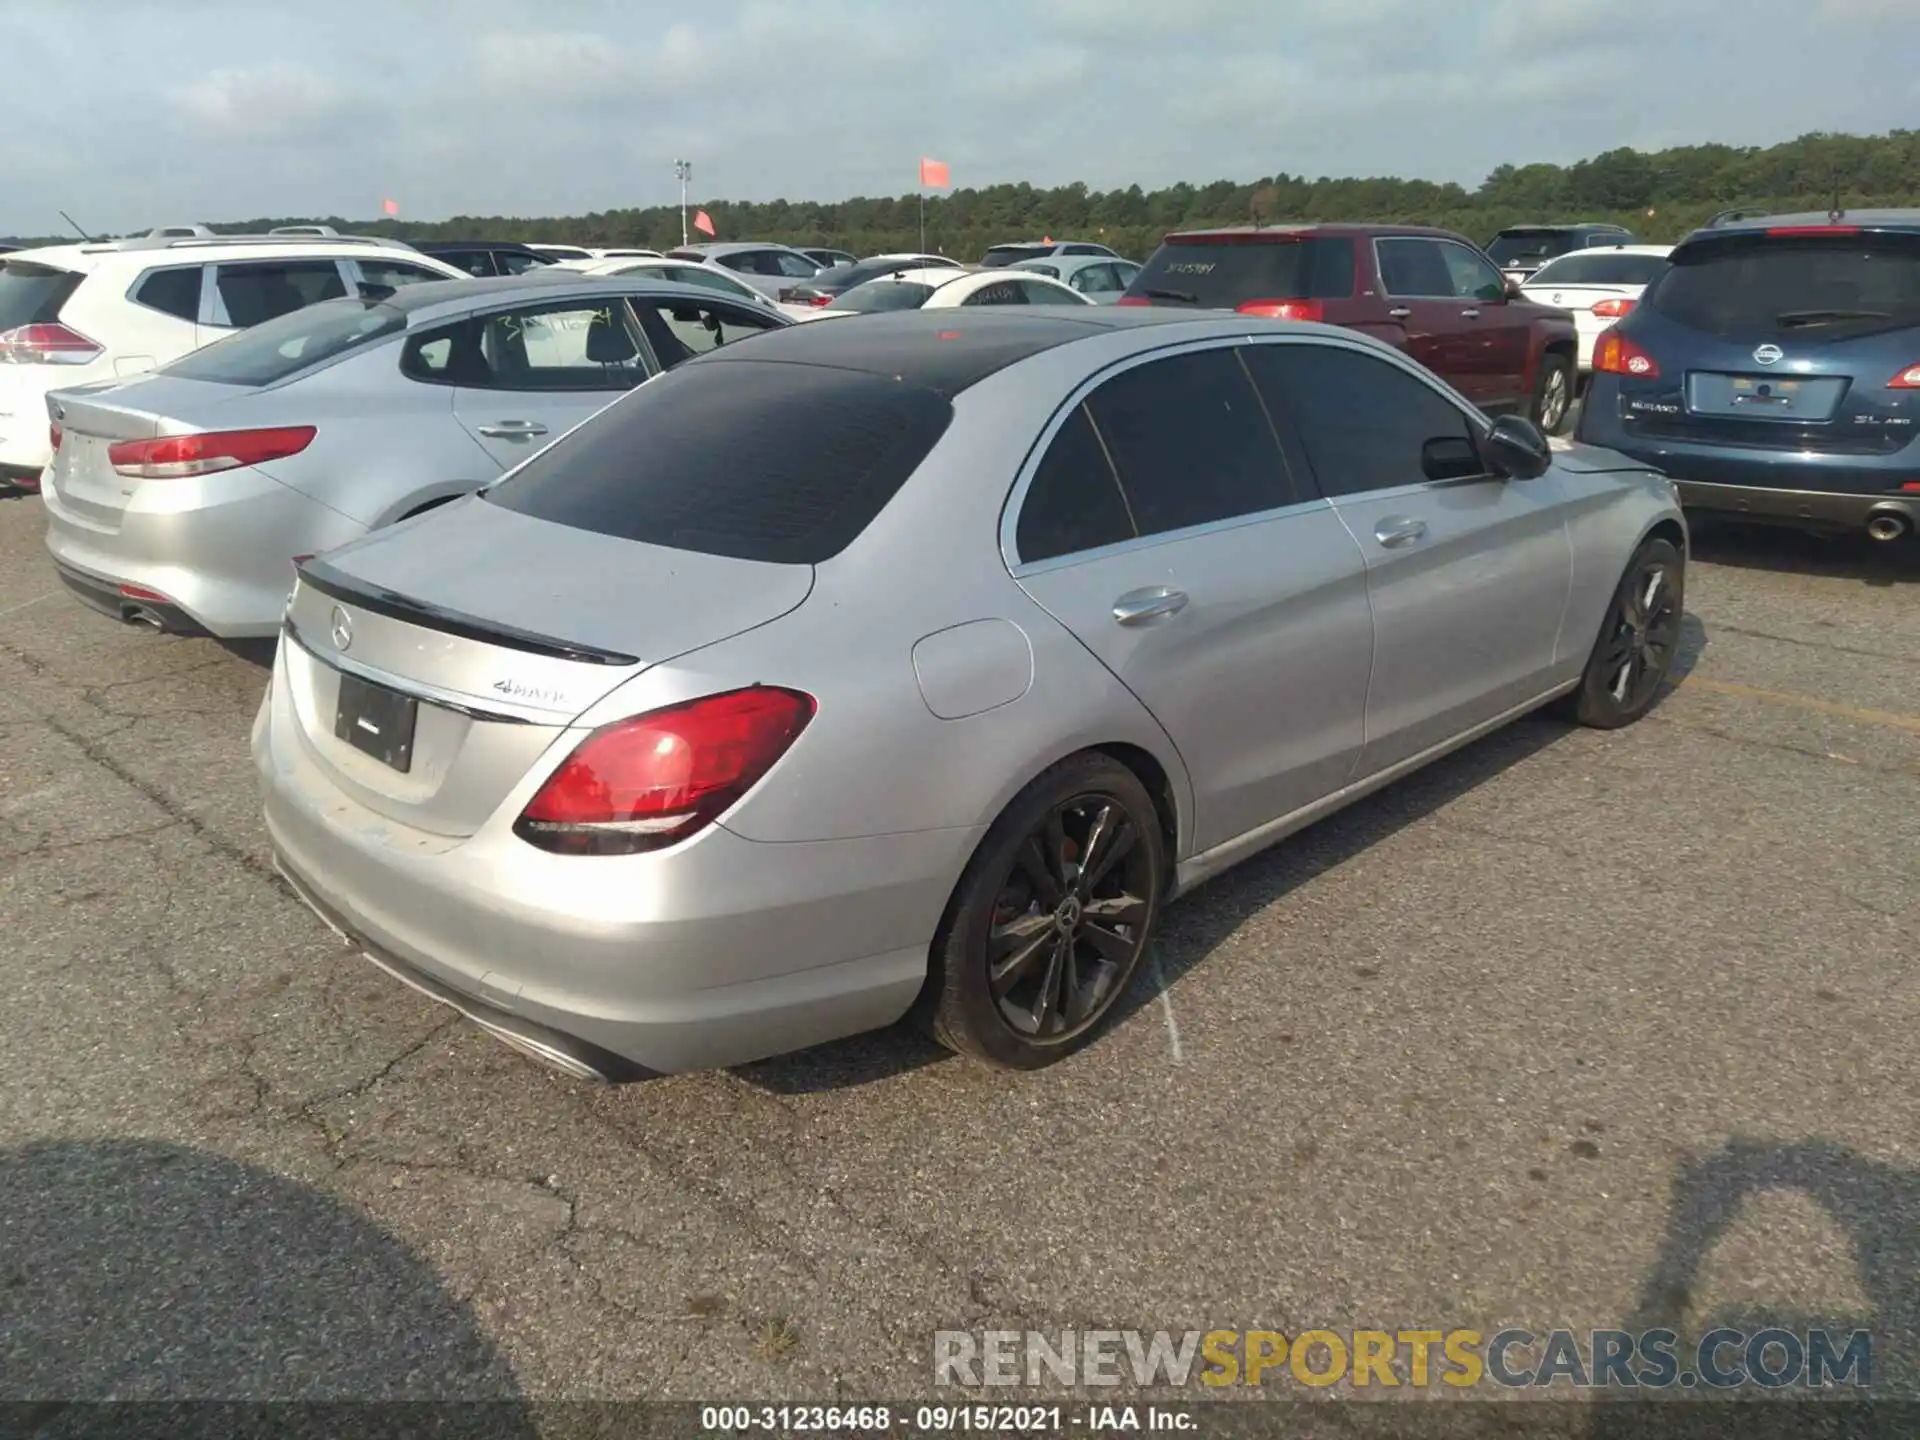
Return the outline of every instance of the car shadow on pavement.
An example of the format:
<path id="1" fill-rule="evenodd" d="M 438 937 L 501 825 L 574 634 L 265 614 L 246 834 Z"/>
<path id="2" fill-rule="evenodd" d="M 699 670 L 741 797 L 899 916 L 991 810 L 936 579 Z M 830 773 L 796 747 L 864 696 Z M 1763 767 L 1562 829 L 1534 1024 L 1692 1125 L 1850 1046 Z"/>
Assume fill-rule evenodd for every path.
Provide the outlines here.
<path id="1" fill-rule="evenodd" d="M 1911 537 L 1883 543 L 1855 534 L 1821 536 L 1778 526 L 1745 523 L 1717 518 L 1691 521 L 1690 547 L 1692 558 L 1703 563 L 1857 581 L 1875 589 L 1920 582 L 1920 541 Z"/>
<path id="2" fill-rule="evenodd" d="M 253 1432 L 532 1437 L 536 1433 L 511 1369 L 431 1265 L 364 1215 L 304 1184 L 199 1150 L 154 1141 L 45 1141 L 0 1152 L 0 1409 L 37 1437 L 117 1433 L 207 1434 Z M 354 1402 L 350 1415 L 329 1408 L 329 1402 Z M 105 1401 L 143 1403 L 105 1412 Z"/>
<path id="3" fill-rule="evenodd" d="M 266 671 L 271 671 L 275 663 L 278 642 L 277 638 L 218 640 L 217 644 L 224 650 L 245 662 Z"/>
<path id="4" fill-rule="evenodd" d="M 1775 1327 L 1805 1338 L 1811 1329 L 1831 1331 L 1835 1355 L 1843 1354 L 1854 1331 L 1870 1333 L 1870 1368 L 1865 1386 L 1843 1383 L 1813 1392 L 1804 1381 L 1772 1389 L 1748 1385 L 1720 1393 L 1676 1387 L 1669 1393 L 1695 1402 L 1673 1405 L 1595 1404 L 1588 1433 L 1592 1440 L 1638 1440 L 1642 1437 L 1685 1434 L 1705 1437 L 1848 1436 L 1912 1439 L 1920 1427 L 1920 1209 L 1920 1173 L 1878 1162 L 1831 1141 L 1769 1142 L 1735 1138 L 1715 1153 L 1682 1161 L 1674 1177 L 1665 1235 L 1632 1312 L 1618 1327 L 1637 1337 L 1649 1329 L 1670 1329 L 1679 1337 L 1672 1349 L 1682 1375 L 1691 1371 L 1701 1337 L 1722 1326 L 1750 1335 Z M 1822 1211 L 1846 1242 L 1820 1257 L 1823 1280 L 1836 1275 L 1844 1292 L 1865 1299 L 1868 1313 L 1819 1313 L 1788 1304 L 1701 1308 L 1696 1295 L 1715 1245 L 1733 1230 L 1749 1200 L 1784 1192 L 1806 1198 Z M 1740 1346 L 1728 1346 L 1716 1356 L 1725 1365 L 1746 1364 Z M 1698 1428 L 1666 1425 L 1677 1413 L 1696 1422 Z M 1766 1363 L 1784 1369 L 1785 1353 L 1776 1348 Z M 1753 1406 L 1727 1397 L 1776 1401 Z M 1663 1420 L 1658 1429 L 1648 1423 L 1648 1409 Z"/>
<path id="5" fill-rule="evenodd" d="M 1165 910 L 1157 937 L 1116 1009 L 1112 1024 L 1121 1023 L 1206 959 L 1243 922 L 1306 881 L 1345 862 L 1566 736 L 1575 727 L 1545 714 L 1536 714 L 1509 725 L 1251 858 L 1202 888 L 1203 902 L 1178 901 Z M 740 1079 L 777 1093 L 803 1094 L 861 1085 L 952 1058 L 950 1052 L 918 1033 L 908 1020 L 888 1029 L 734 1068 Z M 1697 614 L 1683 615 L 1680 642 L 1670 678 L 1654 708 L 1663 703 L 1706 650 L 1709 635 Z"/>

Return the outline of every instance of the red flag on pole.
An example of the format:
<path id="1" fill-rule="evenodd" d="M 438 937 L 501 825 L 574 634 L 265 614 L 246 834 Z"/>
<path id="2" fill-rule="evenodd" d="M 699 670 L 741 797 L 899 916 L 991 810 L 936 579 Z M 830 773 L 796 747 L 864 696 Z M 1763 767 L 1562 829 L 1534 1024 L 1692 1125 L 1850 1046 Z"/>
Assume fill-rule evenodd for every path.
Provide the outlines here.
<path id="1" fill-rule="evenodd" d="M 389 198 L 382 201 L 382 208 L 385 214 L 389 216 L 397 216 L 399 212 L 399 206 L 397 202 Z"/>
<path id="2" fill-rule="evenodd" d="M 923 157 L 920 162 L 920 183 L 923 187 L 939 189 L 949 188 L 949 168 L 946 162 L 934 160 Z"/>
<path id="3" fill-rule="evenodd" d="M 693 228 L 713 237 L 717 233 L 714 224 L 707 212 L 703 210 L 698 210 L 693 218 L 692 222 Z"/>

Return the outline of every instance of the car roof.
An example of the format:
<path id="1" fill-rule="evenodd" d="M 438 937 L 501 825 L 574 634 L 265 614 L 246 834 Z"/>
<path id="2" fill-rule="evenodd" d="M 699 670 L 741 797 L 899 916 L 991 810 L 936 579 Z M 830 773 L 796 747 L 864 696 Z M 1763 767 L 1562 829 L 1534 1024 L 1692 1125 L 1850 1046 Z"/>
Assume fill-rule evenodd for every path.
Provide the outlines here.
<path id="1" fill-rule="evenodd" d="M 1500 235 L 1594 231 L 1616 232 L 1624 234 L 1631 233 L 1625 227 L 1609 222 L 1545 222 L 1518 224 L 1506 227 L 1499 231 Z"/>
<path id="2" fill-rule="evenodd" d="M 703 255 L 716 256 L 734 253 L 767 249 L 798 252 L 795 247 L 776 242 L 696 242 L 672 248 L 682 252 L 697 252 Z"/>
<path id="3" fill-rule="evenodd" d="M 404 244 L 354 243 L 344 237 L 316 237 L 298 236 L 250 243 L 240 240 L 181 237 L 170 242 L 139 239 L 134 242 L 82 242 L 9 252 L 5 260 L 35 263 L 86 274 L 123 260 L 132 268 L 145 269 L 167 264 L 221 263 L 276 258 L 309 259 L 378 258 L 417 262 L 425 252 Z"/>
<path id="4" fill-rule="evenodd" d="M 1009 268 L 1024 269 L 1037 265 L 1045 265 L 1069 272 L 1097 264 L 1137 264 L 1118 255 L 1056 255 L 1036 256 L 1028 259 L 1012 262 Z"/>
<path id="5" fill-rule="evenodd" d="M 1545 263 L 1550 266 L 1567 260 L 1599 254 L 1616 254 L 1643 255 L 1663 257 L 1669 255 L 1676 246 L 1664 244 L 1622 243 L 1585 247 L 1554 257 Z"/>
<path id="6" fill-rule="evenodd" d="M 1884 208 L 1835 212 L 1827 211 L 1758 215 L 1732 220 L 1693 232 L 1689 240 L 1702 236 L 1762 233 L 1775 228 L 1840 229 L 1855 228 L 1877 230 L 1920 231 L 1920 208 Z"/>
<path id="7" fill-rule="evenodd" d="M 857 371 L 927 388 L 949 398 L 1008 366 L 1057 347 L 1123 329 L 1180 324 L 1226 335 L 1249 333 L 1247 317 L 1151 307 L 1087 307 L 1044 307 L 1045 314 L 1006 308 L 911 310 L 876 313 L 834 323 L 797 324 L 755 337 L 751 346 L 721 347 L 684 363 L 681 368 L 712 363 L 789 363 Z M 1321 328 L 1253 321 L 1258 330 Z"/>
<path id="8" fill-rule="evenodd" d="M 424 282 L 400 287 L 379 303 L 410 316 L 466 313 L 523 298 L 531 302 L 572 291 L 588 295 L 655 295 L 694 298 L 709 304 L 717 298 L 714 289 L 695 287 L 647 275 L 622 276 L 596 275 L 577 270 L 552 267 L 515 276 L 490 276 Z"/>
<path id="9" fill-rule="evenodd" d="M 1299 223 L 1207 227 L 1167 232 L 1162 243 L 1232 237 L 1238 238 L 1271 236 L 1277 240 L 1306 235 L 1345 236 L 1421 236 L 1458 240 L 1464 238 L 1457 232 L 1423 225 L 1350 222 L 1303 222 Z"/>

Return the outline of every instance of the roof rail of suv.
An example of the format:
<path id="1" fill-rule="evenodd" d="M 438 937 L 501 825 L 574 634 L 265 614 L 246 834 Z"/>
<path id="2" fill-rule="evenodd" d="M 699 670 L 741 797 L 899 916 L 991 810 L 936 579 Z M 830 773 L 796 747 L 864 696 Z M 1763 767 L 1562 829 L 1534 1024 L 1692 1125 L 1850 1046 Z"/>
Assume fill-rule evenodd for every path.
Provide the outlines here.
<path id="1" fill-rule="evenodd" d="M 86 253 L 163 249 L 186 249 L 231 246 L 316 245 L 360 245 L 409 250 L 415 248 L 405 241 L 387 237 L 354 235 L 267 234 L 263 235 L 216 235 L 185 237 L 144 236 L 105 242 L 81 247 Z"/>
<path id="2" fill-rule="evenodd" d="M 1772 213 L 1769 209 L 1756 205 L 1728 208 L 1716 213 L 1705 222 L 1702 228 L 1711 229 L 1744 220 L 1762 217 Z"/>

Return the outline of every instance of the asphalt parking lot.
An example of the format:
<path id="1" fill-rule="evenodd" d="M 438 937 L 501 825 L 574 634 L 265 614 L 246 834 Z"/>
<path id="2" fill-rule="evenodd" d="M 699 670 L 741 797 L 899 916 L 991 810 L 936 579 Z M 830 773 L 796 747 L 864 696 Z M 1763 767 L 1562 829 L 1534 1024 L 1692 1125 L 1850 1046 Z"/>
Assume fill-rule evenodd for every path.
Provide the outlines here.
<path id="1" fill-rule="evenodd" d="M 897 1398 L 926 1391 L 936 1328 L 1584 1327 L 1831 1322 L 1874 1329 L 1878 1383 L 1920 1373 L 1920 558 L 1731 530 L 1703 538 L 1690 580 L 1685 675 L 1644 725 L 1610 735 L 1526 721 L 1250 863 L 1176 907 L 1118 1031 L 1068 1063 L 1029 1077 L 991 1074 L 895 1033 L 736 1070 L 606 1089 L 547 1074 L 348 954 L 273 876 L 246 741 L 265 675 L 256 656 L 118 627 L 60 593 L 41 550 L 42 505 L 30 496 L 0 503 L 0 1394 L 447 1395 Z"/>

